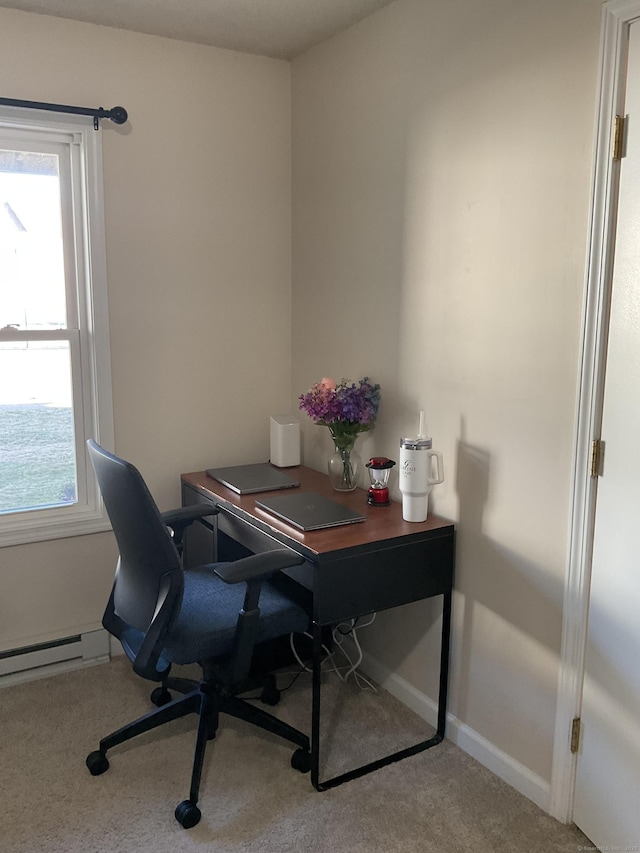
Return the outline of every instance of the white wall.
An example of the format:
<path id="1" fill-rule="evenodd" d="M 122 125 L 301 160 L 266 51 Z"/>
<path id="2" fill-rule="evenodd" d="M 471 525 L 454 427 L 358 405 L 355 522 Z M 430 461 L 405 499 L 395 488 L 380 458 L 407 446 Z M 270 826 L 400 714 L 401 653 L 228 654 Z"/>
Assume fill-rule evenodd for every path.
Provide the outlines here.
<path id="1" fill-rule="evenodd" d="M 93 107 L 123 105 L 131 118 L 122 128 L 103 121 L 106 232 L 116 451 L 138 465 L 162 509 L 179 504 L 179 473 L 221 464 L 268 458 L 268 416 L 289 406 L 291 361 L 290 230 L 290 72 L 289 63 L 0 8 L 0 96 Z M 69 634 L 97 625 L 102 615 L 117 557 L 110 533 L 10 548 L 0 550 L 0 649 Z"/>
<path id="2" fill-rule="evenodd" d="M 470 738 L 528 777 L 543 803 L 550 781 L 567 542 L 570 478 L 589 199 L 601 3 L 597 0 L 482 0 L 399 0 L 360 24 L 292 62 L 293 166 L 293 388 L 296 395 L 324 376 L 371 377 L 383 386 L 379 426 L 361 445 L 362 455 L 384 454 L 397 459 L 399 436 L 416 432 L 418 411 L 424 408 L 434 445 L 444 453 L 446 482 L 433 491 L 433 509 L 458 523 L 450 711 Z M 423 603 L 396 613 L 380 614 L 374 626 L 363 633 L 369 653 L 427 698 L 437 698 L 438 603 Z M 321 469 L 330 444 L 326 430 L 304 422 L 305 462 Z"/>

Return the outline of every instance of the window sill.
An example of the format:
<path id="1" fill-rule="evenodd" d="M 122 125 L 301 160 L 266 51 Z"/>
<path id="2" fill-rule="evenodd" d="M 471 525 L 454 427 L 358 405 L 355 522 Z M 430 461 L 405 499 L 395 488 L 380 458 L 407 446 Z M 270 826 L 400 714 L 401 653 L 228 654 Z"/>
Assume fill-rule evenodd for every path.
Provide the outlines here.
<path id="1" fill-rule="evenodd" d="M 111 526 L 105 515 L 101 513 L 92 514 L 88 514 L 83 517 L 76 516 L 65 520 L 53 518 L 39 522 L 32 520 L 4 524 L 0 518 L 0 548 L 92 534 L 111 530 Z"/>

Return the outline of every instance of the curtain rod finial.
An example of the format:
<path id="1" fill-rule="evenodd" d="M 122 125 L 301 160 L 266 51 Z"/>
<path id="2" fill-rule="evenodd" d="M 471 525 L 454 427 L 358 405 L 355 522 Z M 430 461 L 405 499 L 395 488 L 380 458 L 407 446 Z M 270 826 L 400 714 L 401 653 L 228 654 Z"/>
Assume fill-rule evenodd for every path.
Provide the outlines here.
<path id="1" fill-rule="evenodd" d="M 125 108 L 121 106 L 117 106 L 111 109 L 109 118 L 116 124 L 124 124 L 128 118 L 128 114 Z"/>

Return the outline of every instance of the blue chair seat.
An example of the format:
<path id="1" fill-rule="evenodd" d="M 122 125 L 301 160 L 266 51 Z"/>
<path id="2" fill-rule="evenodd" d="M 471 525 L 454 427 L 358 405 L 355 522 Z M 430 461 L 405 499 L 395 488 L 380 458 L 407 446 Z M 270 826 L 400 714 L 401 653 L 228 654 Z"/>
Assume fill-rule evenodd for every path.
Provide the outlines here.
<path id="1" fill-rule="evenodd" d="M 183 596 L 179 613 L 164 644 L 163 655 L 176 664 L 184 664 L 229 655 L 233 652 L 238 612 L 242 609 L 246 587 L 243 583 L 227 584 L 216 575 L 213 564 L 185 571 Z M 307 613 L 290 599 L 279 592 L 273 584 L 265 581 L 262 586 L 259 602 L 260 620 L 255 642 L 258 643 L 294 632 L 307 631 L 309 620 Z"/>

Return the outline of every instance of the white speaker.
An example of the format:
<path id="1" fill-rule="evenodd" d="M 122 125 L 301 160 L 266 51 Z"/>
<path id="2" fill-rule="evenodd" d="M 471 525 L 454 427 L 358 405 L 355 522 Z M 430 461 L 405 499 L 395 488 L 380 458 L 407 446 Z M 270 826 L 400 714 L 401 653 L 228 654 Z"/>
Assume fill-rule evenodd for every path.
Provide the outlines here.
<path id="1" fill-rule="evenodd" d="M 300 423 L 290 415 L 275 415 L 270 417 L 270 462 L 274 465 L 280 467 L 288 467 L 300 465 Z"/>

